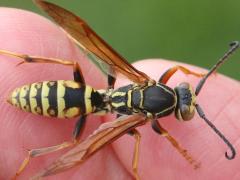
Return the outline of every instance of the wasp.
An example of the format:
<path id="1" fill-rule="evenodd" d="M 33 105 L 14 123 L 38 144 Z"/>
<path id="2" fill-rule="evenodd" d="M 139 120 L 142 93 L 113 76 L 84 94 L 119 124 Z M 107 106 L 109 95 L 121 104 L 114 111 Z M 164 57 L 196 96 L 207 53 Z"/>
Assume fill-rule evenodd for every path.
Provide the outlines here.
<path id="1" fill-rule="evenodd" d="M 135 179 L 140 179 L 137 171 L 139 147 L 141 136 L 139 132 L 136 128 L 150 122 L 154 131 L 159 134 L 165 136 L 181 155 L 191 164 L 196 168 L 201 165 L 191 157 L 186 150 L 182 148 L 179 144 L 161 125 L 158 121 L 159 118 L 175 113 L 176 118 L 181 121 L 188 121 L 192 119 L 196 110 L 198 114 L 230 148 L 232 154 L 225 153 L 226 158 L 230 160 L 234 158 L 236 154 L 234 147 L 224 136 L 207 118 L 196 99 L 208 77 L 216 71 L 239 46 L 237 41 L 230 44 L 230 48 L 220 60 L 211 69 L 207 74 L 197 73 L 179 65 L 169 69 L 160 77 L 158 81 L 153 80 L 149 76 L 135 68 L 130 64 L 89 27 L 87 23 L 79 17 L 67 10 L 54 4 L 40 0 L 35 0 L 36 4 L 42 9 L 66 32 L 68 36 L 86 52 L 95 56 L 102 62 L 108 65 L 108 88 L 98 90 L 86 84 L 80 67 L 77 62 L 59 59 L 42 57 L 25 55 L 4 50 L 0 50 L 0 54 L 22 59 L 20 64 L 27 63 L 46 63 L 59 64 L 67 66 L 72 66 L 73 72 L 74 80 L 66 80 L 46 81 L 29 84 L 15 89 L 9 96 L 8 102 L 22 110 L 36 114 L 51 117 L 65 118 L 80 117 L 77 122 L 73 131 L 73 141 L 65 142 L 55 146 L 30 150 L 28 156 L 21 165 L 16 175 L 17 176 L 21 173 L 29 162 L 30 158 L 36 157 L 68 147 L 76 146 L 68 152 L 46 169 L 38 174 L 35 178 L 43 177 L 57 173 L 70 168 L 85 161 L 104 146 L 108 144 L 127 133 L 133 136 L 136 140 L 134 152 L 132 168 L 134 173 Z M 94 133 L 81 142 L 78 140 L 85 125 L 88 114 L 97 114 L 101 115 L 114 112 L 120 115 L 115 121 L 102 124 Z M 195 90 L 186 82 L 181 83 L 173 89 L 166 85 L 168 81 L 178 69 L 185 74 L 195 76 L 201 78 Z M 124 75 L 134 83 L 115 89 L 116 73 L 120 73 Z"/>

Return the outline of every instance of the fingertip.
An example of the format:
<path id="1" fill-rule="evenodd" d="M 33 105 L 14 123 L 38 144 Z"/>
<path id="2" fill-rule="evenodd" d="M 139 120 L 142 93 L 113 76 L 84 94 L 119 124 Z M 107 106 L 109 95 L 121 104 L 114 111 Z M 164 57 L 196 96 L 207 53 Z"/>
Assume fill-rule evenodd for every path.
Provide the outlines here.
<path id="1" fill-rule="evenodd" d="M 59 39 L 64 38 L 62 33 L 55 25 L 45 18 L 35 13 L 29 11 L 11 8 L 1 8 L 0 11 L 1 26 L 0 27 L 2 46 L 6 48 L 15 48 L 16 52 L 19 48 L 19 51 L 23 50 L 28 52 L 29 51 L 34 50 L 39 52 L 40 48 L 39 47 L 44 45 L 48 45 L 51 41 Z M 46 49 L 50 49 L 47 46 Z"/>

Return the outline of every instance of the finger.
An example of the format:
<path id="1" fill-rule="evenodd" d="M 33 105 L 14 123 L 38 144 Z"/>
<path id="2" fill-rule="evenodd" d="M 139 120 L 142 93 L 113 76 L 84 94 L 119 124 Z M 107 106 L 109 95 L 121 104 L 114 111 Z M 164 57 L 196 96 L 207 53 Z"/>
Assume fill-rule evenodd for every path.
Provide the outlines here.
<path id="1" fill-rule="evenodd" d="M 188 122 L 178 122 L 173 115 L 159 119 L 159 121 L 168 131 L 196 160 L 201 162 L 201 168 L 196 170 L 178 153 L 164 137 L 161 137 L 153 131 L 149 125 L 138 128 L 142 135 L 140 151 L 139 173 L 142 179 L 155 179 L 160 177 L 164 179 L 194 179 L 201 178 L 216 179 L 219 177 L 232 178 L 238 171 L 238 165 L 240 162 L 239 158 L 230 161 L 225 158 L 224 153 L 229 149 L 223 142 L 203 120 L 196 113 L 193 119 Z M 239 95 L 240 89 L 239 82 L 233 80 L 224 76 L 217 74 L 210 77 L 197 98 L 197 103 L 199 103 L 204 110 L 206 115 L 229 140 L 234 145 L 236 150 L 240 149 L 238 141 L 240 136 L 240 126 L 238 118 L 238 108 L 240 105 Z M 171 67 L 180 63 L 161 60 L 149 60 L 136 63 L 136 67 L 144 72 L 154 79 L 158 80 L 161 74 Z M 122 162 L 131 173 L 131 160 L 133 151 L 129 148 L 134 146 L 134 141 L 132 137 L 128 136 L 124 136 L 114 143 L 114 149 Z M 189 75 L 185 75 L 178 71 L 169 81 L 167 85 L 173 88 L 181 82 L 189 82 L 195 88 L 200 79 Z M 203 73 L 207 70 L 184 64 L 180 64 L 186 67 L 197 72 Z M 128 83 L 124 78 L 117 82 L 116 86 L 121 86 Z M 231 169 L 231 171 L 226 171 L 226 169 Z"/>
<path id="2" fill-rule="evenodd" d="M 38 148 L 55 145 L 71 139 L 72 131 L 76 120 L 62 120 L 43 117 L 30 114 L 19 110 L 9 105 L 6 101 L 8 95 L 13 89 L 22 85 L 45 80 L 73 79 L 73 73 L 71 68 L 59 65 L 45 64 L 26 64 L 16 67 L 19 61 L 16 59 L 7 57 L 0 55 L 0 70 L 1 74 L 0 81 L 0 90 L 1 98 L 0 105 L 1 109 L 0 116 L 0 141 L 1 145 L 0 152 L 0 179 L 8 179 L 13 176 L 20 164 L 27 154 L 26 149 Z M 86 82 L 96 88 L 103 88 L 105 84 L 104 78 L 94 65 L 90 63 L 83 54 L 79 52 L 76 46 L 67 38 L 63 32 L 49 21 L 35 14 L 29 12 L 18 10 L 0 8 L 0 15 L 1 22 L 0 31 L 0 49 L 3 49 L 25 54 L 59 58 L 78 61 L 82 69 Z M 80 170 L 76 169 L 69 172 L 66 175 L 62 174 L 58 175 L 59 179 L 64 179 L 72 177 L 71 179 L 94 179 L 102 173 L 104 168 L 107 175 L 110 170 L 118 169 L 127 180 L 128 175 L 122 167 L 118 164 L 116 159 L 110 148 L 103 151 L 87 164 L 82 166 Z M 58 157 L 58 152 L 50 155 L 34 160 L 19 179 L 27 179 Z M 100 123 L 100 118 L 90 116 L 87 121 L 87 127 L 84 132 L 83 136 L 85 136 L 97 128 Z M 90 168 L 92 163 L 94 163 L 94 167 Z M 107 158 L 103 158 L 107 154 Z M 106 164 L 104 167 L 102 163 Z"/>

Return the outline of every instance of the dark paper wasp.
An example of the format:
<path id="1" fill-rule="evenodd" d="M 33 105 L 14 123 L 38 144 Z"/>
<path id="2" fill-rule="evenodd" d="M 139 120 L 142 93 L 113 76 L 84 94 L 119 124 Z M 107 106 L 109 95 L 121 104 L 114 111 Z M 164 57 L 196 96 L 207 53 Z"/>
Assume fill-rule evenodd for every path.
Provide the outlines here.
<path id="1" fill-rule="evenodd" d="M 17 88 L 10 94 L 8 102 L 25 111 L 46 116 L 63 118 L 80 117 L 76 124 L 73 134 L 73 141 L 64 143 L 51 147 L 31 150 L 28 157 L 23 162 L 17 173 L 18 176 L 28 163 L 30 158 L 38 156 L 75 145 L 77 146 L 64 155 L 54 163 L 35 177 L 37 178 L 58 173 L 83 162 L 105 145 L 127 133 L 133 136 L 136 140 L 133 162 L 133 171 L 136 179 L 139 179 L 137 170 L 140 139 L 140 134 L 135 128 L 150 122 L 154 131 L 166 137 L 175 148 L 181 153 L 184 158 L 196 168 L 200 165 L 194 160 L 160 124 L 156 119 L 175 113 L 177 120 L 187 121 L 192 119 L 196 108 L 199 115 L 220 137 L 229 147 L 232 154 L 225 154 L 227 159 L 234 159 L 236 152 L 232 145 L 217 129 L 206 117 L 203 111 L 196 101 L 196 98 L 208 77 L 239 47 L 239 42 L 233 42 L 229 50 L 207 74 L 196 73 L 182 66 L 176 66 L 166 71 L 157 82 L 149 77 L 144 73 L 136 69 L 114 50 L 104 41 L 80 18 L 68 11 L 54 4 L 44 1 L 36 0 L 35 2 L 46 12 L 51 16 L 58 25 L 63 28 L 70 38 L 86 51 L 92 54 L 109 66 L 108 83 L 108 88 L 105 90 L 96 90 L 86 84 L 79 65 L 75 62 L 51 58 L 24 55 L 2 50 L 0 52 L 2 54 L 22 59 L 22 63 L 51 63 L 60 64 L 73 67 L 74 80 L 68 80 L 46 81 L 34 83 Z M 103 114 L 115 112 L 123 116 L 112 122 L 105 123 L 98 128 L 95 132 L 83 141 L 79 143 L 78 139 L 85 124 L 87 115 L 92 113 L 97 114 Z M 171 77 L 178 69 L 186 74 L 202 77 L 195 91 L 193 89 L 189 83 L 183 82 L 173 89 L 165 85 Z M 115 89 L 114 90 L 115 77 L 116 73 L 121 73 L 135 83 Z"/>

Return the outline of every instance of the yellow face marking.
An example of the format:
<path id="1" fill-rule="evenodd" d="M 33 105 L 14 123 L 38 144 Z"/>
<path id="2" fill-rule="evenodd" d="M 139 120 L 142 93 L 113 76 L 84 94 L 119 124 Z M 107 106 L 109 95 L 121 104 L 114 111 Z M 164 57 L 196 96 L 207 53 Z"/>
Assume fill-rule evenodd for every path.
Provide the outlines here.
<path id="1" fill-rule="evenodd" d="M 57 101 L 58 115 L 56 115 L 60 118 L 64 118 L 66 116 L 64 115 L 65 103 L 64 98 L 63 98 L 65 94 L 65 90 L 64 81 L 62 80 L 57 81 L 58 85 L 57 86 Z"/>
<path id="2" fill-rule="evenodd" d="M 64 82 L 64 86 L 66 87 L 75 88 L 73 89 L 77 88 L 80 88 L 81 87 L 80 83 L 79 83 L 72 81 L 67 80 L 65 81 Z"/>
<path id="3" fill-rule="evenodd" d="M 50 105 L 49 106 L 49 101 L 48 97 L 50 89 L 47 84 L 48 84 L 48 81 L 44 81 L 42 84 L 42 90 L 41 94 L 42 93 L 41 95 L 42 99 L 41 98 L 42 102 L 43 115 L 46 116 L 51 116 L 48 114 L 48 110 Z"/>
<path id="4" fill-rule="evenodd" d="M 70 118 L 75 117 L 80 115 L 80 109 L 77 107 L 74 107 L 64 110 L 65 116 L 65 118 Z"/>
<path id="5" fill-rule="evenodd" d="M 91 102 L 91 94 L 93 90 L 90 86 L 86 86 L 85 89 L 85 95 L 84 100 L 85 98 L 85 104 L 86 112 L 85 113 L 87 114 L 93 112 L 93 108 Z"/>
<path id="6" fill-rule="evenodd" d="M 39 114 L 36 109 L 37 109 L 37 102 L 35 96 L 36 98 L 37 92 L 37 88 L 41 88 L 41 84 L 37 83 L 33 83 L 32 85 L 31 83 L 30 94 L 30 104 L 31 112 L 35 114 Z"/>
<path id="7" fill-rule="evenodd" d="M 190 113 L 194 113 L 195 109 L 196 101 L 196 96 L 194 91 L 192 87 L 190 85 L 189 89 L 191 93 L 192 97 L 191 105 L 189 106 L 190 112 Z"/>

